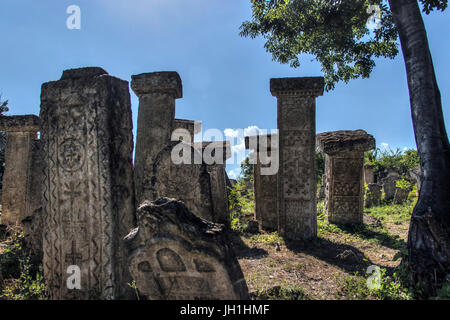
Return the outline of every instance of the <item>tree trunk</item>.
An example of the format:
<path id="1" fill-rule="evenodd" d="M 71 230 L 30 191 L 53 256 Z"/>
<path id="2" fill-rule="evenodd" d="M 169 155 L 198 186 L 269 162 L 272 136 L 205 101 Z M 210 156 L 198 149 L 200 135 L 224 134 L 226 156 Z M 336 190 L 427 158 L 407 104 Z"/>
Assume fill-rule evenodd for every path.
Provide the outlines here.
<path id="1" fill-rule="evenodd" d="M 422 172 L 420 192 L 418 202 L 413 212 L 408 237 L 408 255 L 407 264 L 413 280 L 423 291 L 424 296 L 436 295 L 436 291 L 450 276 L 450 147 L 445 127 L 441 102 L 441 98 L 436 79 L 426 32 L 421 13 L 417 0 L 389 0 L 392 13 L 398 30 L 406 68 L 412 116 L 415 136 Z"/>

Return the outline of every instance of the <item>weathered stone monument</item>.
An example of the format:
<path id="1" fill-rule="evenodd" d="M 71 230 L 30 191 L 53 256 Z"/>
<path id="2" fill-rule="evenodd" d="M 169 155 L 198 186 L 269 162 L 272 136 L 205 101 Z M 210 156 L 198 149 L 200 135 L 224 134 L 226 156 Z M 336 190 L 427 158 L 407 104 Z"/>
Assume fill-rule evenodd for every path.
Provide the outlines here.
<path id="1" fill-rule="evenodd" d="M 227 187 L 226 181 L 227 177 L 226 170 L 226 162 L 231 156 L 231 146 L 229 141 L 217 141 L 213 142 L 209 141 L 210 142 L 204 142 L 194 143 L 194 147 L 200 152 L 202 153 L 204 162 L 209 154 L 212 161 L 207 163 L 207 170 L 210 177 L 211 193 L 214 213 L 211 221 L 224 224 L 229 227 L 230 223 L 229 209 Z M 221 157 L 218 153 L 216 157 L 216 152 L 220 152 L 222 155 Z"/>
<path id="2" fill-rule="evenodd" d="M 45 221 L 45 230 L 43 238 L 44 260 L 43 258 L 44 274 L 52 299 L 87 299 L 91 298 L 112 299 L 124 298 L 133 293 L 127 285 L 130 281 L 128 270 L 126 266 L 127 253 L 121 240 L 135 224 L 135 204 L 132 168 L 132 155 L 133 145 L 131 107 L 128 82 L 109 75 L 106 71 L 98 67 L 65 70 L 60 80 L 42 84 L 41 103 L 41 135 L 44 159 L 43 206 Z"/>
<path id="3" fill-rule="evenodd" d="M 147 191 L 149 199 L 156 199 L 163 197 L 174 198 L 183 202 L 193 212 L 197 215 L 210 221 L 215 221 L 213 198 L 212 200 L 211 183 L 207 165 L 202 160 L 202 154 L 193 144 L 177 141 L 173 141 L 168 143 L 157 155 L 154 160 L 153 166 L 153 170 L 148 177 L 150 184 Z"/>
<path id="4" fill-rule="evenodd" d="M 262 164 L 261 157 L 260 148 L 264 148 L 269 159 L 271 158 L 273 152 L 278 152 L 278 148 L 272 149 L 272 143 L 271 138 L 277 135 L 266 135 L 266 138 L 264 142 L 261 141 L 261 136 L 251 136 L 245 137 L 245 145 L 246 149 L 254 148 L 252 153 L 255 158 L 253 168 L 253 173 L 254 177 L 253 181 L 254 185 L 255 213 L 255 218 L 263 229 L 272 230 L 277 230 L 278 226 L 277 199 L 277 184 L 278 174 L 261 174 L 261 168 L 267 168 L 273 164 L 269 161 L 263 161 L 267 163 Z M 252 138 L 254 141 L 251 142 Z"/>
<path id="5" fill-rule="evenodd" d="M 389 175 L 381 180 L 382 185 L 385 196 L 384 199 L 386 200 L 390 200 L 394 199 L 396 188 L 396 182 L 399 180 L 399 176 L 395 174 L 391 174 L 393 175 Z"/>
<path id="6" fill-rule="evenodd" d="M 144 200 L 156 200 L 152 196 L 150 176 L 152 175 L 153 165 L 156 157 L 161 150 L 170 142 L 173 126 L 173 121 L 175 117 L 175 100 L 182 97 L 182 84 L 180 76 L 175 72 L 156 72 L 152 73 L 146 73 L 132 76 L 131 88 L 139 98 L 139 106 L 135 157 L 134 172 L 136 191 L 136 199 L 138 204 Z"/>
<path id="7" fill-rule="evenodd" d="M 410 190 L 406 189 L 401 189 L 403 188 L 396 187 L 396 188 L 393 201 L 394 204 L 401 204 L 405 203 L 408 198 L 408 197 Z"/>
<path id="8" fill-rule="evenodd" d="M 23 115 L 19 116 L 0 116 L 0 131 L 7 131 L 7 142 L 5 150 L 5 170 L 3 176 L 2 205 L 2 223 L 11 227 L 22 224 L 22 220 L 31 215 L 41 204 L 41 181 L 42 168 L 39 161 L 39 140 L 37 140 L 37 133 L 39 130 L 39 117 L 34 115 Z"/>
<path id="9" fill-rule="evenodd" d="M 132 230 L 125 240 L 130 249 L 129 269 L 133 279 L 140 293 L 150 300 L 225 300 L 249 299 L 247 286 L 242 272 L 228 240 L 223 226 L 206 221 L 191 213 L 183 203 L 173 199 L 161 198 L 153 202 L 145 202 L 138 208 L 138 228 Z"/>
<path id="10" fill-rule="evenodd" d="M 372 165 L 365 165 L 364 168 L 364 183 L 368 185 L 371 184 L 373 184 L 375 182 L 374 175 L 374 166 Z"/>
<path id="11" fill-rule="evenodd" d="M 367 185 L 367 187 L 364 207 L 367 208 L 375 206 L 379 206 L 381 202 L 381 191 L 382 187 L 380 185 L 373 183 Z"/>
<path id="12" fill-rule="evenodd" d="M 341 224 L 363 223 L 363 174 L 364 152 L 375 148 L 375 140 L 372 135 L 367 134 L 364 130 L 356 130 L 354 131 L 338 131 L 322 133 L 317 135 L 317 143 L 319 150 L 326 154 L 325 164 L 325 168 L 327 180 L 326 209 L 328 213 L 328 219 L 330 223 Z"/>
<path id="13" fill-rule="evenodd" d="M 280 166 L 278 176 L 278 211 L 279 221 L 278 228 L 280 233 L 288 239 L 314 238 L 317 234 L 316 199 L 315 156 L 315 99 L 323 94 L 325 80 L 321 77 L 312 77 L 310 78 L 283 78 L 270 80 L 270 89 L 273 96 L 277 97 L 279 141 L 279 156 Z"/>

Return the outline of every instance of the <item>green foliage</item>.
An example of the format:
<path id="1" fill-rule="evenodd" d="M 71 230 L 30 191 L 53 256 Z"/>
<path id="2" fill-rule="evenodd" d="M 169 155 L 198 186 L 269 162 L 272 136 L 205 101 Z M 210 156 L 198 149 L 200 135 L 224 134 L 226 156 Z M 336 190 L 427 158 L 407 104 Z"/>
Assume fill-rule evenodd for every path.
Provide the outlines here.
<path id="1" fill-rule="evenodd" d="M 374 174 L 377 175 L 382 172 L 388 168 L 392 168 L 399 172 L 403 176 L 407 175 L 409 170 L 420 166 L 419 156 L 417 150 L 410 149 L 402 152 L 398 147 L 396 150 L 388 149 L 390 150 L 382 150 L 378 148 L 373 151 L 369 151 L 365 153 L 365 165 L 374 165 Z"/>
<path id="2" fill-rule="evenodd" d="M 300 67 L 300 55 L 305 54 L 312 55 L 321 65 L 325 78 L 327 90 L 334 89 L 336 82 L 360 78 L 368 78 L 375 65 L 375 58 L 383 57 L 393 59 L 399 53 L 397 41 L 398 33 L 396 29 L 390 9 L 386 0 L 351 0 L 329 1 L 305 0 L 251 0 L 252 8 L 252 20 L 244 22 L 240 28 L 240 36 L 255 38 L 262 35 L 266 40 L 265 49 L 272 54 L 273 60 L 283 63 L 289 63 L 291 67 Z M 443 11 L 447 6 L 447 0 L 419 0 L 424 5 L 423 9 L 427 14 L 434 9 Z M 373 15 L 369 9 L 369 5 L 378 5 L 380 9 L 380 27 L 373 30 L 368 29 L 368 20 Z"/>
<path id="3" fill-rule="evenodd" d="M 239 177 L 238 180 L 242 180 L 240 179 L 246 180 L 252 182 L 253 180 L 253 166 L 250 162 L 250 157 L 246 157 L 244 161 L 241 164 L 241 172 Z"/>
<path id="4" fill-rule="evenodd" d="M 284 242 L 283 237 L 279 236 L 277 232 L 271 232 L 273 233 L 268 233 L 256 234 L 251 236 L 251 240 L 256 243 L 263 244 L 272 245 L 270 246 L 275 246 Z"/>
<path id="5" fill-rule="evenodd" d="M 321 185 L 322 180 L 322 176 L 325 172 L 325 154 L 321 152 L 316 152 L 315 156 L 316 168 L 316 180 L 317 180 L 319 185 Z"/>
<path id="6" fill-rule="evenodd" d="M 410 182 L 404 179 L 401 179 L 396 181 L 396 187 L 401 189 L 410 191 L 412 190 L 412 186 Z"/>
<path id="7" fill-rule="evenodd" d="M 244 216 L 250 214 L 254 212 L 254 194 L 252 190 L 248 190 L 245 180 L 241 179 L 235 184 L 233 188 L 229 188 L 228 198 L 229 202 L 229 207 L 231 226 L 232 230 L 241 232 L 245 229 L 245 225 Z"/>
<path id="8" fill-rule="evenodd" d="M 357 273 L 356 275 L 339 278 L 340 277 L 335 277 L 337 283 L 340 288 L 340 294 L 349 299 L 356 300 L 374 299 L 381 300 L 408 300 L 412 299 L 413 295 L 412 291 L 402 282 L 401 276 L 396 273 L 392 275 L 388 275 L 385 268 L 380 268 L 380 284 L 379 288 L 370 289 L 367 283 L 368 279 L 371 275 L 369 274 L 362 276 Z"/>
<path id="9" fill-rule="evenodd" d="M 0 264 L 1 272 L 0 279 L 3 278 L 3 288 L 0 292 L 0 299 L 16 300 L 39 299 L 46 299 L 46 288 L 43 276 L 42 265 L 36 265 L 33 260 L 28 251 L 24 249 L 24 238 L 23 234 L 16 233 L 12 236 L 10 245 L 0 256 Z"/>

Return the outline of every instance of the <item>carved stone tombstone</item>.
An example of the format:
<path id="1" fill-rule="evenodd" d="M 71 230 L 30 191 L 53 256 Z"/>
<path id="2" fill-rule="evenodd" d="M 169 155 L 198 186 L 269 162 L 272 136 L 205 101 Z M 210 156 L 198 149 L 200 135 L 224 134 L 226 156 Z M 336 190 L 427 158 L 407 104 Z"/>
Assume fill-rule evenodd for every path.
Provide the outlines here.
<path id="1" fill-rule="evenodd" d="M 156 199 L 163 197 L 173 198 L 183 202 L 196 215 L 213 222 L 216 218 L 214 214 L 214 206 L 212 197 L 210 176 L 207 166 L 202 160 L 202 154 L 193 145 L 178 141 L 174 141 L 169 143 L 159 152 L 154 161 L 152 174 L 149 177 L 149 189 L 143 189 L 146 194 L 151 198 Z"/>
<path id="2" fill-rule="evenodd" d="M 372 165 L 365 165 L 364 168 L 364 183 L 368 185 L 371 184 L 373 184 L 375 180 L 374 179 L 374 166 Z"/>
<path id="3" fill-rule="evenodd" d="M 150 177 L 152 173 L 154 161 L 159 152 L 164 148 L 171 139 L 174 117 L 175 119 L 175 100 L 182 97 L 182 84 L 180 76 L 175 72 L 155 72 L 137 75 L 133 75 L 131 85 L 132 89 L 139 98 L 139 106 L 137 130 L 134 172 L 136 191 L 136 199 L 138 204 L 144 200 L 154 200 L 150 191 Z"/>
<path id="4" fill-rule="evenodd" d="M 190 212 L 183 203 L 173 199 L 161 198 L 154 202 L 145 202 L 138 208 L 138 228 L 134 229 L 125 239 L 130 249 L 129 269 L 133 279 L 140 293 L 150 300 L 224 300 L 249 299 L 248 290 L 244 277 L 225 232 L 223 225 L 217 225 L 202 219 Z"/>
<path id="5" fill-rule="evenodd" d="M 394 204 L 401 204 L 405 203 L 408 198 L 408 197 L 410 190 L 406 189 L 401 189 L 403 188 L 396 187 L 396 188 L 393 201 Z"/>
<path id="6" fill-rule="evenodd" d="M 41 204 L 41 192 L 40 183 L 42 168 L 39 164 L 39 140 L 37 140 L 37 133 L 39 130 L 39 117 L 35 115 L 25 115 L 21 116 L 0 116 L 0 131 L 7 131 L 7 141 L 5 151 L 5 168 L 3 176 L 2 203 L 2 210 L 1 223 L 10 226 L 21 225 L 23 219 L 31 215 Z"/>
<path id="7" fill-rule="evenodd" d="M 396 188 L 396 183 L 398 179 L 399 181 L 399 177 L 398 175 L 392 174 L 393 175 L 389 175 L 381 180 L 381 181 L 385 195 L 385 200 L 390 200 L 394 199 Z"/>
<path id="8" fill-rule="evenodd" d="M 379 206 L 381 202 L 381 186 L 377 184 L 372 183 L 367 185 L 366 195 L 365 200 L 365 208 L 367 208 L 375 206 Z"/>
<path id="9" fill-rule="evenodd" d="M 229 226 L 230 222 L 228 198 L 227 188 L 226 160 L 231 158 L 231 144 L 227 141 L 220 141 L 212 142 L 206 142 L 194 143 L 195 148 L 202 153 L 204 161 L 207 161 L 207 168 L 210 178 L 211 191 L 214 214 L 211 221 Z M 221 152 L 222 156 L 217 153 L 217 161 L 215 161 L 216 152 Z M 205 160 L 209 154 L 212 161 Z"/>
<path id="10" fill-rule="evenodd" d="M 66 70 L 59 81 L 48 82 L 42 85 L 41 102 L 41 137 L 43 145 L 45 172 L 43 188 L 43 206 L 45 221 L 45 230 L 43 240 L 44 257 L 43 262 L 45 276 L 52 299 L 86 299 L 91 298 L 114 299 L 127 297 L 133 293 L 127 285 L 130 280 L 126 265 L 127 252 L 121 240 L 135 223 L 134 189 L 132 171 L 132 155 L 133 145 L 131 107 L 128 82 L 109 75 L 104 69 L 92 67 L 79 69 Z"/>
<path id="11" fill-rule="evenodd" d="M 272 230 L 277 230 L 278 226 L 277 201 L 277 185 L 278 173 L 274 174 L 261 173 L 261 168 L 267 168 L 273 164 L 269 161 L 265 161 L 263 165 L 261 158 L 260 148 L 266 150 L 267 156 L 270 160 L 273 152 L 278 152 L 278 148 L 273 148 L 271 138 L 278 135 L 266 135 L 265 141 L 262 141 L 261 136 L 251 136 L 245 137 L 245 143 L 246 149 L 254 148 L 252 154 L 256 159 L 252 161 L 256 162 L 253 166 L 253 175 L 255 207 L 255 218 L 263 229 Z"/>
<path id="12" fill-rule="evenodd" d="M 315 160 L 315 99 L 323 94 L 325 80 L 321 77 L 312 77 L 310 78 L 286 78 L 270 80 L 270 88 L 272 95 L 277 97 L 279 141 L 279 156 L 280 166 L 278 176 L 278 212 L 279 220 L 278 229 L 282 235 L 289 239 L 315 238 L 317 234 L 316 193 Z"/>
<path id="13" fill-rule="evenodd" d="M 372 135 L 367 134 L 364 130 L 356 130 L 354 131 L 339 131 L 322 133 L 317 135 L 317 143 L 320 151 L 326 153 L 325 166 L 327 181 L 326 208 L 329 222 L 339 224 L 363 223 L 363 174 L 364 152 L 375 148 L 375 140 Z"/>

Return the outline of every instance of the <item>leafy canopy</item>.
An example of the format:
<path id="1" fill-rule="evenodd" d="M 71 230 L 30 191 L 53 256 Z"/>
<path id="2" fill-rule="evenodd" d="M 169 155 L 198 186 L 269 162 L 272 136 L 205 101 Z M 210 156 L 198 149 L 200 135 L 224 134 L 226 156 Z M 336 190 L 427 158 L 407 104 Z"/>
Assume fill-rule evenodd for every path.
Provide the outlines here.
<path id="1" fill-rule="evenodd" d="M 283 63 L 288 63 L 293 67 L 300 67 L 299 54 L 312 54 L 322 66 L 327 90 L 332 90 L 338 81 L 348 81 L 359 77 L 368 78 L 375 65 L 374 59 L 380 57 L 393 59 L 399 53 L 397 41 L 398 34 L 394 24 L 392 15 L 386 0 L 251 0 L 253 14 L 252 21 L 246 21 L 241 26 L 241 36 L 254 38 L 261 35 L 266 39 L 265 49 L 272 54 L 273 60 Z M 446 9 L 448 0 L 418 0 L 422 3 L 424 12 L 428 13 L 436 9 L 442 11 Z M 368 26 L 368 21 L 376 13 L 370 8 L 374 5 L 379 6 L 379 25 L 371 30 Z"/>

